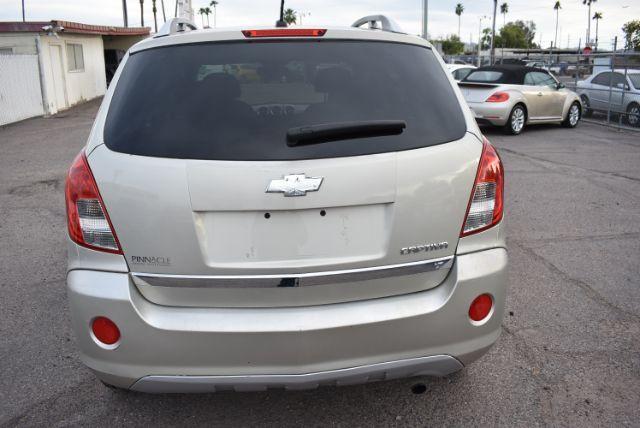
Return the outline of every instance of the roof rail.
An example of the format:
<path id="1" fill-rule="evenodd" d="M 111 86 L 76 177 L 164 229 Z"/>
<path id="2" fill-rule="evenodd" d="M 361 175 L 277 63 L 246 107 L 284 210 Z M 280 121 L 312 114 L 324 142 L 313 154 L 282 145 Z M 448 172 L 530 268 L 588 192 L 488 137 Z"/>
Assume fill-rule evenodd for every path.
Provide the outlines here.
<path id="1" fill-rule="evenodd" d="M 369 25 L 368 29 L 375 30 L 379 30 L 397 33 L 404 33 L 401 27 L 393 20 L 384 15 L 371 15 L 359 19 L 352 24 L 352 27 L 358 28 L 365 24 Z M 381 27 L 377 25 L 380 23 Z"/>
<path id="2" fill-rule="evenodd" d="M 162 27 L 153 37 L 155 38 L 167 36 L 175 34 L 180 32 L 184 32 L 187 28 L 190 30 L 195 30 L 198 28 L 192 22 L 186 19 L 182 18 L 170 18 Z"/>

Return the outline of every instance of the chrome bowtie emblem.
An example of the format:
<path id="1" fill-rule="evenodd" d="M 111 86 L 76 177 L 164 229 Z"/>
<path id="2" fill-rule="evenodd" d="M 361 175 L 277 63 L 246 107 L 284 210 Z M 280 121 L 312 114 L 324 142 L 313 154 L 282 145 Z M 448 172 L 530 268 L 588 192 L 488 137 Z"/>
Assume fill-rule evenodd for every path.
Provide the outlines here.
<path id="1" fill-rule="evenodd" d="M 284 193 L 284 197 L 305 196 L 307 192 L 318 191 L 323 181 L 323 177 L 308 177 L 304 174 L 293 174 L 284 176 L 282 179 L 275 179 L 270 182 L 266 190 L 266 193 Z"/>

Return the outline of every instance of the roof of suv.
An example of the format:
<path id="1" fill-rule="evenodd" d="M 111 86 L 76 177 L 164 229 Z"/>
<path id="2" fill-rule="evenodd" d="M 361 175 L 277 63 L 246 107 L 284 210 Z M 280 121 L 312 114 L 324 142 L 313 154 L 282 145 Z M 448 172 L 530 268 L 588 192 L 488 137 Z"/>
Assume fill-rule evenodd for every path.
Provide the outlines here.
<path id="1" fill-rule="evenodd" d="M 287 30 L 287 28 L 265 27 L 257 27 L 249 26 L 243 28 L 211 29 L 195 30 L 177 33 L 162 37 L 152 37 L 139 42 L 130 49 L 131 53 L 158 47 L 173 45 L 222 41 L 252 40 L 243 34 L 242 30 Z M 275 37 L 262 37 L 255 40 L 294 40 L 298 39 L 321 40 L 331 39 L 336 40 L 361 40 L 384 41 L 413 44 L 432 48 L 431 44 L 424 39 L 415 35 L 374 29 L 367 29 L 351 27 L 335 27 L 319 26 L 327 31 L 321 36 L 297 36 Z M 320 27 L 295 27 L 295 31 L 307 29 L 312 30 Z"/>

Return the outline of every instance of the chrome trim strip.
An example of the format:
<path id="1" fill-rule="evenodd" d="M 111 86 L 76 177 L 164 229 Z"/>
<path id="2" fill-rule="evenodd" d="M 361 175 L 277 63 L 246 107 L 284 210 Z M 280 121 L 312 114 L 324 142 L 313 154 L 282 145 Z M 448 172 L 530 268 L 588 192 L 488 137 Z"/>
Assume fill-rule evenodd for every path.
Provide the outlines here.
<path id="1" fill-rule="evenodd" d="M 453 265 L 454 256 L 443 257 L 443 258 L 392 265 L 333 271 L 304 273 L 261 275 L 183 275 L 144 273 L 134 272 L 130 274 L 134 282 L 138 285 L 147 285 L 176 288 L 266 288 L 289 287 L 301 287 L 361 281 L 424 273 L 449 268 Z"/>
<path id="2" fill-rule="evenodd" d="M 329 384 L 341 386 L 365 383 L 371 381 L 420 376 L 444 376 L 460 370 L 464 367 L 456 358 L 448 355 L 433 355 L 435 356 L 420 357 L 333 370 L 302 374 L 244 375 L 211 376 L 169 375 L 157 375 L 144 377 L 135 382 L 130 388 L 135 391 L 151 393 L 191 393 L 214 392 L 222 390 L 249 391 L 258 391 L 270 388 L 282 388 L 294 390 L 310 389 Z"/>

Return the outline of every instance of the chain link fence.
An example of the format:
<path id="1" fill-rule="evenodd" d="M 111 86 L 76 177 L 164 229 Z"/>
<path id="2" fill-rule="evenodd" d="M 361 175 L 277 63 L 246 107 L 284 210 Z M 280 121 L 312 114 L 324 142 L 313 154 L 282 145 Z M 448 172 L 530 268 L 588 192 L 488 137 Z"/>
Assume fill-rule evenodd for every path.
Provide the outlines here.
<path id="1" fill-rule="evenodd" d="M 583 119 L 621 128 L 629 127 L 640 131 L 640 53 L 617 52 L 585 54 L 544 52 L 502 55 L 497 52 L 495 63 L 500 64 L 519 64 L 546 69 L 568 88 L 576 92 L 581 98 L 583 105 Z M 485 66 L 491 63 L 489 55 L 461 55 L 444 57 L 447 63 L 464 63 L 476 66 Z"/>

